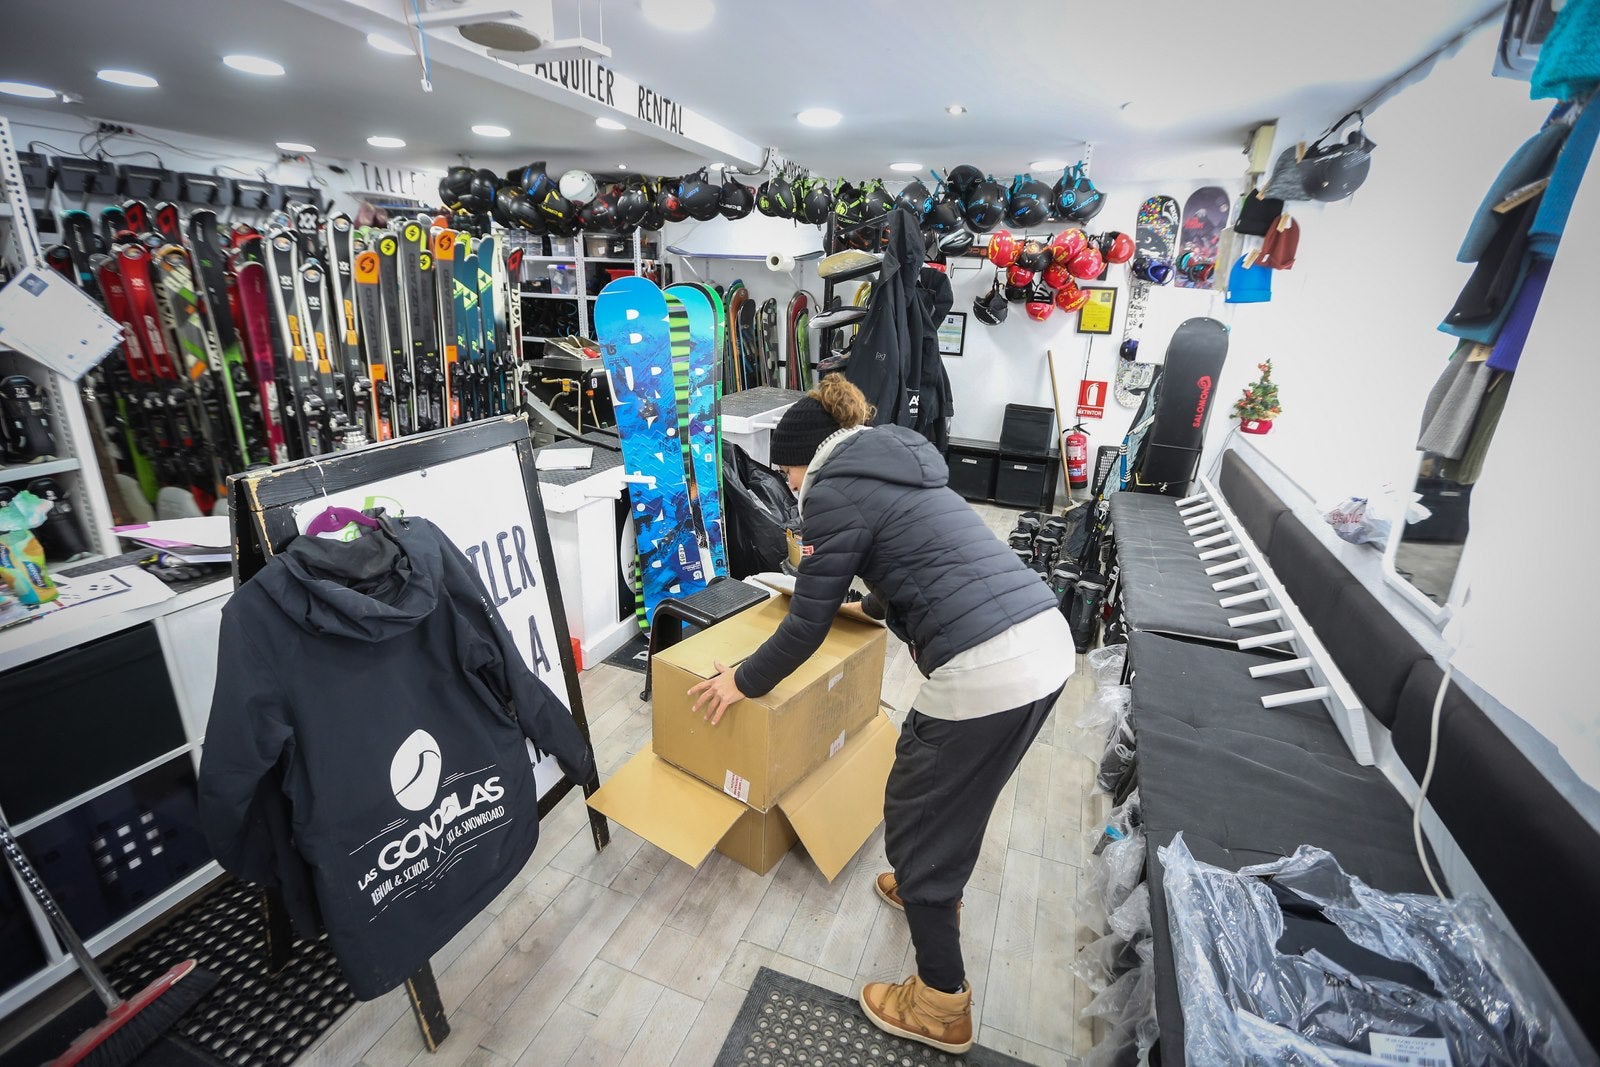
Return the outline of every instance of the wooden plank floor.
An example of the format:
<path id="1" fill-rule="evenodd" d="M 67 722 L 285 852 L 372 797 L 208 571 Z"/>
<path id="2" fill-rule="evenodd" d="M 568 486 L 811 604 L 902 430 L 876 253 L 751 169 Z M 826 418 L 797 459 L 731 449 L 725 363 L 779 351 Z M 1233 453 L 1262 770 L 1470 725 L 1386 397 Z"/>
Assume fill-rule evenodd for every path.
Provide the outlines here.
<path id="1" fill-rule="evenodd" d="M 853 997 L 865 981 L 902 979 L 915 969 L 905 919 L 876 898 L 871 880 L 886 867 L 881 828 L 831 885 L 798 847 L 762 878 L 716 853 L 696 872 L 616 825 L 608 849 L 595 853 L 580 796 L 573 794 L 545 820 L 536 853 L 521 874 L 432 961 L 453 1032 L 435 1055 L 425 1053 L 402 989 L 356 1007 L 298 1062 L 319 1065 L 527 1067 L 602 1064 L 704 1067 L 713 1063 L 758 968 L 764 965 Z M 1091 995 L 1069 972 L 1077 947 L 1097 936 L 1105 917 L 1088 901 L 1085 834 L 1106 813 L 1105 797 L 1089 792 L 1101 739 L 1073 726 L 1093 684 L 1081 655 L 1073 678 L 1021 767 L 998 801 L 967 896 L 961 935 L 982 1043 L 1041 1066 L 1075 1063 L 1093 1044 L 1091 1028 L 1077 1016 Z M 581 682 L 603 780 L 650 741 L 650 708 L 639 699 L 641 675 L 603 664 L 584 673 Z M 883 696 L 904 717 L 921 682 L 905 647 L 891 636 Z M 985 520 L 1004 537 L 1016 513 L 982 505 Z"/>

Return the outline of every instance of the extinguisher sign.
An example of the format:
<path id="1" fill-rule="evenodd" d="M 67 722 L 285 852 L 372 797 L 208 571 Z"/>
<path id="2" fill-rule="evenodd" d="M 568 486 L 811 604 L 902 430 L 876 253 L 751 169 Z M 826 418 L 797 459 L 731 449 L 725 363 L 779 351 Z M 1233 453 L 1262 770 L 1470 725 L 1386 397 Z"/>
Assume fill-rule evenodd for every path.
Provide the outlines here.
<path id="1" fill-rule="evenodd" d="M 1081 380 L 1076 414 L 1078 418 L 1102 419 L 1104 414 L 1108 385 L 1108 381 L 1088 380 Z"/>

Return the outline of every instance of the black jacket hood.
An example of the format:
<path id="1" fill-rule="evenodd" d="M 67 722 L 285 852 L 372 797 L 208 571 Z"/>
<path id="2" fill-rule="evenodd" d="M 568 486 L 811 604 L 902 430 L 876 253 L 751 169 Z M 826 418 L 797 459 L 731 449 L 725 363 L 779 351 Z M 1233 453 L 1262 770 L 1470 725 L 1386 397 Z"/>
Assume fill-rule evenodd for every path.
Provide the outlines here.
<path id="1" fill-rule="evenodd" d="M 936 448 L 920 433 L 903 426 L 882 426 L 866 429 L 843 440 L 826 459 L 815 475 L 818 482 L 837 477 L 861 477 L 914 488 L 933 488 L 944 486 L 948 479 L 948 467 Z"/>
<path id="2" fill-rule="evenodd" d="M 386 518 L 382 529 L 365 532 L 351 543 L 306 536 L 295 538 L 281 555 L 284 566 L 265 568 L 256 579 L 262 589 L 293 623 L 311 633 L 379 642 L 411 629 L 432 612 L 440 596 L 433 576 L 439 572 L 438 545 L 431 541 L 412 539 L 404 546 L 391 534 Z"/>

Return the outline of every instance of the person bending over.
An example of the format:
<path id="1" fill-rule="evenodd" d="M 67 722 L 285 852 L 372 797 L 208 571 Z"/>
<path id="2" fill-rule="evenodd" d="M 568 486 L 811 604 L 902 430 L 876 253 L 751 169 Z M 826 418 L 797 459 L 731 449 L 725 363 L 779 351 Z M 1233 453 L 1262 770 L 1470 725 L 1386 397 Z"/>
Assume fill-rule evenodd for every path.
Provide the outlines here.
<path id="1" fill-rule="evenodd" d="M 740 698 L 764 695 L 817 651 L 857 574 L 871 590 L 866 607 L 883 615 L 890 630 L 907 644 L 925 681 L 902 727 L 884 802 L 885 848 L 893 870 L 877 877 L 877 894 L 907 915 L 918 971 L 901 984 L 867 983 L 859 997 L 867 1017 L 888 1032 L 958 1054 L 972 1046 L 971 992 L 960 949 L 959 907 L 995 803 L 1049 714 L 1075 663 L 1070 631 L 1047 586 L 990 529 L 969 504 L 947 486 L 947 464 L 928 440 L 904 426 L 867 426 L 873 413 L 861 391 L 835 373 L 788 409 L 772 433 L 771 456 L 799 497 L 805 548 L 788 614 L 774 633 L 732 673 L 718 663 L 716 675 L 689 690 L 697 709 L 714 725 Z"/>

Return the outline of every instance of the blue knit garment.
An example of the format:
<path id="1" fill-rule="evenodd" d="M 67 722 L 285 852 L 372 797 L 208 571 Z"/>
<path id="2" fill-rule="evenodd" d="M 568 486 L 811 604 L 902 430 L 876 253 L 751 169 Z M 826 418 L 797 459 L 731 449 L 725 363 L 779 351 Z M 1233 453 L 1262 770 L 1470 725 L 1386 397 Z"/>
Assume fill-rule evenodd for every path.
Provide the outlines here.
<path id="1" fill-rule="evenodd" d="M 1557 15 L 1549 35 L 1540 50 L 1540 57 L 1531 77 L 1531 98 L 1569 100 L 1584 96 L 1600 84 L 1600 0 L 1569 0 Z"/>

